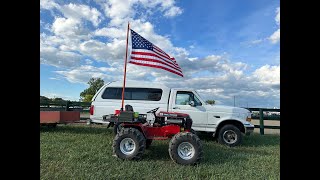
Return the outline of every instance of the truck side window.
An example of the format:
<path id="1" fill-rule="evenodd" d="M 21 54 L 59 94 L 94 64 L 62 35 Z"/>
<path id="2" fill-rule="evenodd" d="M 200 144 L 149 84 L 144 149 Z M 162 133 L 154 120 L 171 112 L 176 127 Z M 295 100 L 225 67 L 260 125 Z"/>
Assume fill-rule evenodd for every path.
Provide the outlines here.
<path id="1" fill-rule="evenodd" d="M 178 91 L 176 97 L 176 99 L 175 104 L 180 105 L 189 105 L 190 101 L 194 101 L 196 106 L 201 106 L 202 104 L 199 99 L 195 96 L 194 95 L 192 92 L 184 91 Z"/>
<path id="2" fill-rule="evenodd" d="M 160 101 L 161 99 L 162 93 L 162 89 L 150 88 L 125 88 L 125 92 L 124 97 L 125 100 L 135 100 L 154 101 Z M 122 97 L 122 88 L 114 87 L 110 87 L 106 88 L 101 97 L 104 99 L 121 99 Z"/>
<path id="3" fill-rule="evenodd" d="M 176 102 L 174 102 L 178 105 L 189 105 L 189 101 L 191 100 L 190 94 L 180 93 L 178 91 L 176 98 Z"/>

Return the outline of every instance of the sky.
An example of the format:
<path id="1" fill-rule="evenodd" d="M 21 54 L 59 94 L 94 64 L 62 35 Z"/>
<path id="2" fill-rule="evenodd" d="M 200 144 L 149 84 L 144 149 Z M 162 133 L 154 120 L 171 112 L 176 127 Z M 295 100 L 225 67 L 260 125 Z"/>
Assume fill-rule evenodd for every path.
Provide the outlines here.
<path id="1" fill-rule="evenodd" d="M 194 88 L 204 100 L 214 99 L 217 104 L 244 107 L 280 108 L 280 0 L 261 0 L 257 1 L 247 0 L 204 0 L 200 1 L 194 0 L 183 1 L 178 0 L 65 0 L 40 0 L 40 95 L 52 98 L 57 97 L 70 100 L 80 100 L 80 92 L 89 87 L 87 83 L 91 77 L 102 78 L 105 83 L 112 81 L 122 81 L 126 44 L 127 22 L 131 22 L 129 27 L 176 59 L 184 74 L 183 78 L 165 70 L 139 66 L 132 64 L 127 64 L 127 80 L 133 80 L 159 82 L 173 88 Z M 129 39 L 129 55 L 131 51 L 131 43 Z"/>

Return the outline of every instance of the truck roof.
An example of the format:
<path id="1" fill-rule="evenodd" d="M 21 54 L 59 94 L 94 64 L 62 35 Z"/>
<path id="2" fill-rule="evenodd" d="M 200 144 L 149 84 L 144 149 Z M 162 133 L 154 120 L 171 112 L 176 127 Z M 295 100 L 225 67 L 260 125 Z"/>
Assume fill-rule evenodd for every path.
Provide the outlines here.
<path id="1" fill-rule="evenodd" d="M 163 88 L 171 89 L 165 85 L 161 83 L 154 82 L 140 81 L 130 80 L 126 80 L 126 87 L 133 87 L 142 88 L 140 87 L 149 88 L 160 88 L 165 89 Z M 114 82 L 106 83 L 105 86 L 117 86 L 122 87 L 123 85 L 123 81 L 112 81 Z"/>
<path id="2" fill-rule="evenodd" d="M 189 88 L 172 88 L 170 89 L 175 90 L 180 91 L 178 90 L 183 91 L 193 91 L 195 89 Z"/>
<path id="3" fill-rule="evenodd" d="M 166 89 L 170 90 L 170 89 L 179 91 L 192 91 L 195 89 L 189 88 L 171 88 L 167 86 L 162 83 L 154 82 L 142 81 L 130 80 L 126 80 L 126 87 L 149 88 L 159 88 Z M 114 81 L 112 82 L 107 83 L 103 86 L 115 86 L 122 87 L 123 85 L 123 81 Z"/>

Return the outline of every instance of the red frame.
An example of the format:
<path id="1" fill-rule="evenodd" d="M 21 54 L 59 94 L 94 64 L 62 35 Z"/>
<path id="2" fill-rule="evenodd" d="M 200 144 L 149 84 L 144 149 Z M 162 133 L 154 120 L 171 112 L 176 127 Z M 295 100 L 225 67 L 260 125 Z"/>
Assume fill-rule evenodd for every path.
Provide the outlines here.
<path id="1" fill-rule="evenodd" d="M 181 129 L 181 127 L 177 125 L 173 125 L 173 124 L 160 127 L 152 127 L 147 124 L 137 123 L 123 123 L 123 127 L 131 127 L 135 128 L 140 129 L 147 139 L 160 140 L 165 140 L 169 138 L 182 131 L 187 132 L 189 132 L 189 130 Z"/>

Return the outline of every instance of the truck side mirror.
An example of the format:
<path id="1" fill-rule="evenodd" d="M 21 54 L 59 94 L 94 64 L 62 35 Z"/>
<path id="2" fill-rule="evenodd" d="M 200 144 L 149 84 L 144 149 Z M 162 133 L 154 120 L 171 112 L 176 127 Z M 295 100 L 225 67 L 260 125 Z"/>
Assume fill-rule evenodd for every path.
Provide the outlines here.
<path id="1" fill-rule="evenodd" d="M 190 101 L 189 104 L 190 105 L 193 107 L 195 107 L 195 105 L 194 101 Z"/>

